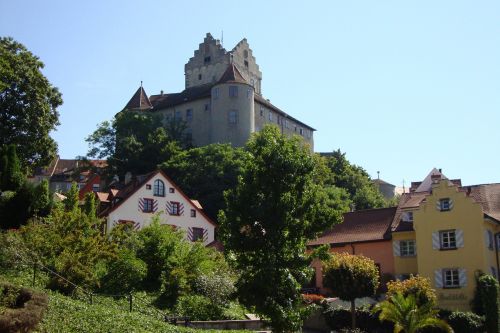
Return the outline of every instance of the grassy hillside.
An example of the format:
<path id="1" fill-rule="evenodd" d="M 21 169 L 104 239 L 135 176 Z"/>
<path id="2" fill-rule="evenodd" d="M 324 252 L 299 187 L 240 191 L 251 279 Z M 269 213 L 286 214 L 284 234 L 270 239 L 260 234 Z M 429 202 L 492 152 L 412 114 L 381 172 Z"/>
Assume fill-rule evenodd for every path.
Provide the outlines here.
<path id="1" fill-rule="evenodd" d="M 194 332 L 198 333 L 205 332 L 217 332 L 198 330 L 170 325 L 161 320 L 161 314 L 150 305 L 146 294 L 138 294 L 133 303 L 135 311 L 129 312 L 127 299 L 116 300 L 108 297 L 96 297 L 92 305 L 87 301 L 65 296 L 56 292 L 42 289 L 43 281 L 46 277 L 41 274 L 37 278 L 37 287 L 32 288 L 46 292 L 49 296 L 49 305 L 48 310 L 38 328 L 37 332 L 49 333 L 56 332 L 85 332 L 89 333 L 114 332 Z M 5 280 L 17 285 L 31 288 L 32 277 L 28 270 L 24 273 L 15 274 L 0 272 L 0 279 Z M 231 331 L 235 332 L 248 332 L 246 331 Z"/>

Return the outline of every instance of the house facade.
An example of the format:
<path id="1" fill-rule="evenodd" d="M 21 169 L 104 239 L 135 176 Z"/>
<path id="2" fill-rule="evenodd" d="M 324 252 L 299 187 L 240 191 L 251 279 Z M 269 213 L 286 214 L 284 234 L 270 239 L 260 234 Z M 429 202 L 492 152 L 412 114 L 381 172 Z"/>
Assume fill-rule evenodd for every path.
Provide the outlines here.
<path id="1" fill-rule="evenodd" d="M 107 202 L 108 207 L 103 210 L 100 215 L 106 218 L 106 229 L 109 233 L 114 227 L 120 224 L 129 224 L 136 229 L 140 229 L 151 224 L 153 216 L 158 216 L 162 225 L 170 226 L 184 230 L 188 240 L 195 241 L 201 241 L 206 245 L 213 243 L 215 238 L 215 223 L 205 215 L 200 204 L 196 201 L 188 198 L 176 184 L 165 175 L 162 171 L 158 170 L 141 179 L 132 181 L 120 190 L 111 188 L 109 193 L 97 193 L 100 202 Z"/>
<path id="2" fill-rule="evenodd" d="M 416 274 L 429 278 L 437 292 L 439 306 L 452 310 L 469 310 L 475 287 L 475 277 L 478 272 L 490 273 L 498 279 L 498 256 L 500 225 L 500 184 L 490 184 L 462 187 L 459 180 L 449 180 L 439 171 L 434 169 L 427 178 L 409 193 L 402 196 L 396 215 L 392 236 L 395 272 L 397 278 L 403 279 Z"/>
<path id="3" fill-rule="evenodd" d="M 185 66 L 185 89 L 178 93 L 162 93 L 148 96 L 142 86 L 135 93 L 125 107 L 123 111 L 150 112 L 160 115 L 165 123 L 174 120 L 182 120 L 187 126 L 186 133 L 195 146 L 202 146 L 214 143 L 229 143 L 235 146 L 243 146 L 254 132 L 258 132 L 267 124 L 273 124 L 279 127 L 282 133 L 286 135 L 299 135 L 313 150 L 314 146 L 313 134 L 315 129 L 281 110 L 262 95 L 262 75 L 246 39 L 239 42 L 232 50 L 228 51 L 215 39 L 208 33 L 203 41 Z"/>
<path id="4" fill-rule="evenodd" d="M 332 253 L 347 253 L 357 255 L 362 255 L 373 260 L 379 269 L 381 281 L 386 281 L 393 277 L 395 270 L 392 252 L 391 229 L 396 211 L 396 207 L 371 209 L 345 213 L 343 217 L 343 222 L 324 232 L 321 236 L 314 240 L 308 242 L 308 248 L 311 249 L 319 245 L 328 244 Z M 311 264 L 315 271 L 315 286 L 322 292 L 326 291 L 323 286 L 322 275 L 322 264 L 318 259 Z"/>

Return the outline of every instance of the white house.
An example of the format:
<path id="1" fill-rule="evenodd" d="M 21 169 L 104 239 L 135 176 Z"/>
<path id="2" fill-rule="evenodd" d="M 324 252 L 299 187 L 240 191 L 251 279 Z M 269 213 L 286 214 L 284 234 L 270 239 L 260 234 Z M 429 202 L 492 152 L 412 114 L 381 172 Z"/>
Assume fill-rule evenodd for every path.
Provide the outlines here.
<path id="1" fill-rule="evenodd" d="M 125 223 L 132 224 L 137 230 L 150 224 L 154 215 L 159 214 L 161 224 L 173 226 L 185 230 L 187 239 L 194 241 L 202 240 L 206 246 L 214 241 L 215 223 L 202 211 L 201 206 L 196 200 L 189 199 L 175 183 L 160 170 L 152 173 L 140 182 L 132 183 L 121 191 L 110 190 L 111 206 L 102 213 L 107 219 L 107 232 L 111 231 L 116 225 Z"/>

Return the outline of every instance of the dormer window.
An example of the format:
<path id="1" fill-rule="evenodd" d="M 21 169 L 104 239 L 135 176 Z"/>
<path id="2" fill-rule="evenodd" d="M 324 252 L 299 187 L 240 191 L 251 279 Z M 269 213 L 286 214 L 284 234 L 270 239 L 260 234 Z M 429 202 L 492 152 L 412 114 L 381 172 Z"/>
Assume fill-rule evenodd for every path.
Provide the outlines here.
<path id="1" fill-rule="evenodd" d="M 402 221 L 405 222 L 413 222 L 413 212 L 411 211 L 406 211 L 408 212 L 403 212 L 402 217 Z"/>

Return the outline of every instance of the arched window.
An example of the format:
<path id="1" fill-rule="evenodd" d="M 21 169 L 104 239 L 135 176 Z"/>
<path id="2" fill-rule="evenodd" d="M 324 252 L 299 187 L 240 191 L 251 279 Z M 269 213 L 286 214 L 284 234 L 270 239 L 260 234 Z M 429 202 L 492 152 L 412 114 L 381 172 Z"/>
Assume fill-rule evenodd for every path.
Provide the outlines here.
<path id="1" fill-rule="evenodd" d="M 163 181 L 158 179 L 154 181 L 154 191 L 153 195 L 156 196 L 165 196 L 165 186 L 163 182 Z"/>

